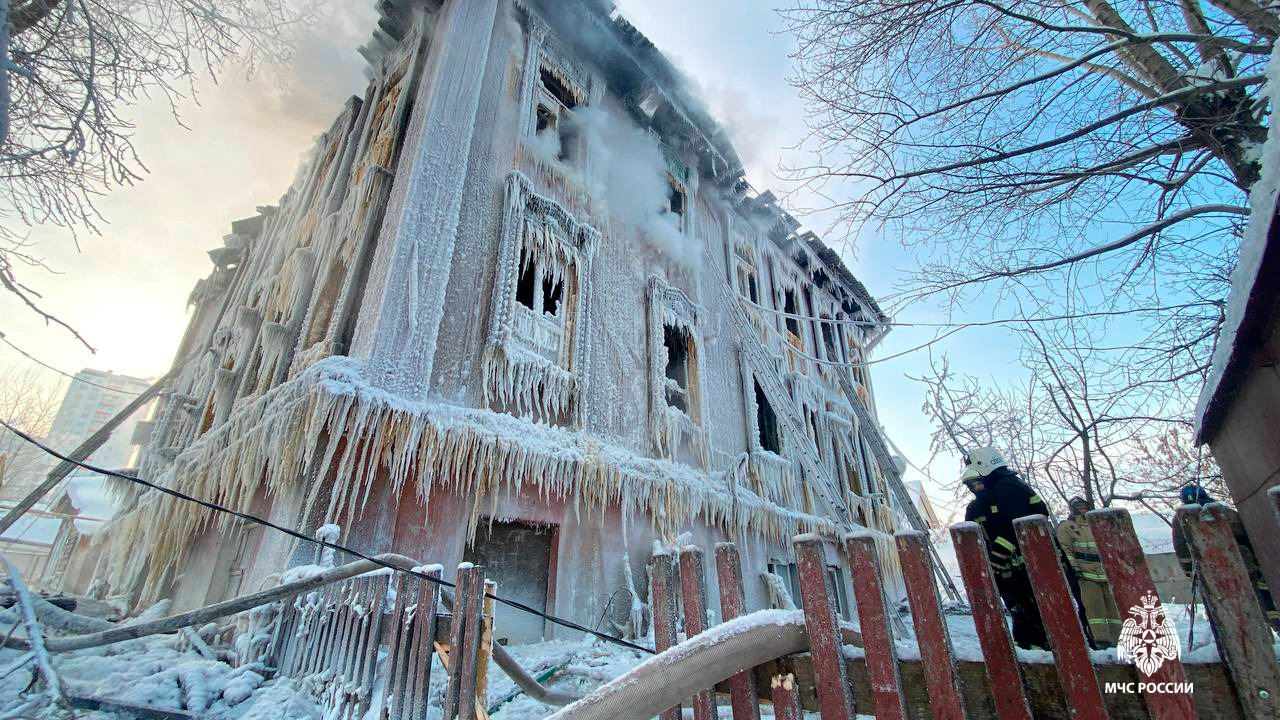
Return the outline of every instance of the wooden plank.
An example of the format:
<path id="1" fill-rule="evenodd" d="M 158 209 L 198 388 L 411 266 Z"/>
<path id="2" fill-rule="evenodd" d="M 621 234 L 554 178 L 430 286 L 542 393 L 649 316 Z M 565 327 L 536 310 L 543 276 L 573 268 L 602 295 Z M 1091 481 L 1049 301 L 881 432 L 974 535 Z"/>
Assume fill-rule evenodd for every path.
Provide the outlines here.
<path id="1" fill-rule="evenodd" d="M 484 583 L 484 596 L 482 602 L 482 632 L 480 640 L 480 652 L 477 673 L 477 702 L 482 708 L 487 704 L 488 670 L 492 651 L 495 602 L 493 598 L 497 593 L 497 587 L 496 582 L 486 579 Z"/>
<path id="2" fill-rule="evenodd" d="M 775 675 L 771 682 L 771 691 L 775 720 L 802 720 L 803 716 L 801 712 L 798 695 L 798 689 L 793 674 Z"/>
<path id="3" fill-rule="evenodd" d="M 1207 610 L 1222 657 L 1234 682 L 1240 703 L 1249 716 L 1259 718 L 1280 718 L 1280 668 L 1272 645 L 1273 635 L 1257 599 L 1256 592 L 1234 536 L 1228 509 L 1220 503 L 1212 503 L 1197 511 L 1195 506 L 1183 506 L 1177 513 L 1201 578 Z"/>
<path id="4" fill-rule="evenodd" d="M 974 522 L 963 522 L 952 526 L 951 533 L 964 584 L 968 595 L 976 629 L 985 661 L 986 671 L 992 686 L 1002 690 L 995 695 L 997 715 L 1003 720 L 1032 720 L 1009 629 L 1005 622 L 1003 605 L 996 591 L 982 528 Z"/>
<path id="5" fill-rule="evenodd" d="M 720 543 L 715 546 L 715 559 L 722 620 L 727 621 L 743 615 L 746 611 L 744 582 L 742 577 L 741 562 L 736 545 L 729 543 Z M 760 720 L 758 691 L 754 675 L 750 670 L 742 670 L 727 681 L 730 693 L 730 703 L 733 720 Z"/>
<path id="6" fill-rule="evenodd" d="M 473 720 L 475 716 L 476 694 L 476 676 L 482 627 L 481 614 L 484 590 L 484 569 L 469 563 L 462 563 L 457 572 L 453 617 L 450 638 L 450 670 L 442 701 L 442 720 Z"/>
<path id="7" fill-rule="evenodd" d="M 393 582 L 395 590 L 395 598 L 388 630 L 388 646 L 382 704 L 384 716 L 392 720 L 400 720 L 400 714 L 403 704 L 399 702 L 405 683 L 406 650 L 409 646 L 403 641 L 407 634 L 405 630 L 405 611 L 407 606 L 411 604 L 409 594 L 418 581 L 398 572 Z"/>
<path id="8" fill-rule="evenodd" d="M 679 550 L 679 573 L 684 612 L 684 621 L 686 636 L 691 638 L 707 630 L 707 604 L 704 559 L 702 550 L 695 546 L 685 546 Z M 694 720 L 719 720 L 713 689 L 704 689 L 697 692 L 692 700 Z"/>
<path id="9" fill-rule="evenodd" d="M 817 535 L 805 534 L 793 539 L 799 574 L 806 626 L 816 681 L 819 712 L 823 720 L 848 719 L 856 714 L 853 700 L 850 693 L 843 652 L 843 644 L 835 610 L 836 604 L 825 557 L 823 542 Z"/>
<path id="10" fill-rule="evenodd" d="M 391 575 L 383 574 L 374 579 L 370 586 L 363 638 L 364 653 L 356 678 L 357 702 L 354 717 L 362 718 L 372 703 L 376 668 L 384 625 L 387 595 L 392 579 Z"/>
<path id="11" fill-rule="evenodd" d="M 869 676 L 873 690 L 875 717 L 884 720 L 906 720 L 906 711 L 898 668 L 896 649 L 882 583 L 875 538 L 868 533 L 853 533 L 845 536 L 846 553 L 849 560 L 857 609 Z"/>
<path id="12" fill-rule="evenodd" d="M 420 579 L 420 586 L 414 618 L 412 642 L 413 646 L 413 663 L 411 669 L 411 692 L 405 699 L 409 712 L 408 717 L 415 720 L 427 717 L 427 703 L 432 664 L 432 648 L 437 632 L 441 593 L 439 581 L 443 570 L 437 566 L 421 574 L 431 579 Z"/>
<path id="13" fill-rule="evenodd" d="M 178 709 L 162 708 L 125 702 L 94 696 L 86 696 L 67 693 L 66 698 L 73 707 L 84 710 L 114 713 L 120 713 L 122 717 L 137 718 L 145 718 L 155 720 L 185 720 L 199 717 L 196 713 Z"/>
<path id="14" fill-rule="evenodd" d="M 1144 595 L 1156 599 L 1157 594 L 1143 553 L 1135 535 L 1129 513 L 1124 508 L 1104 508 L 1088 512 L 1086 518 L 1094 535 L 1115 602 L 1121 613 L 1131 612 L 1129 608 L 1142 608 Z M 1168 688 L 1167 683 L 1186 683 L 1186 677 L 1181 662 L 1176 657 L 1165 661 L 1151 674 L 1143 678 L 1142 686 L 1149 711 L 1153 720 L 1195 718 L 1195 707 L 1190 693 L 1158 692 L 1161 686 Z"/>
<path id="15" fill-rule="evenodd" d="M 930 541 L 926 533 L 918 531 L 899 532 L 895 537 L 918 644 L 923 665 L 931 669 L 924 677 L 928 692 L 928 701 L 934 720 L 964 720 L 965 714 L 949 630 L 942 615 L 940 597 L 931 572 L 928 550 Z"/>
<path id="16" fill-rule="evenodd" d="M 1094 673 L 1087 643 L 1060 560 L 1060 556 L 1049 519 L 1043 516 L 1030 516 L 1013 520 L 1040 612 L 1051 644 L 1059 676 L 1065 692 L 1065 698 L 1075 717 L 1081 720 L 1106 720 L 1108 716 L 1097 677 Z"/>
<path id="17" fill-rule="evenodd" d="M 677 639 L 677 610 L 675 594 L 675 560 L 668 552 L 655 552 L 648 562 L 648 571 L 650 586 L 650 599 L 656 652 L 661 653 L 674 646 Z M 683 715 L 679 704 L 660 713 L 661 720 L 681 720 Z"/>

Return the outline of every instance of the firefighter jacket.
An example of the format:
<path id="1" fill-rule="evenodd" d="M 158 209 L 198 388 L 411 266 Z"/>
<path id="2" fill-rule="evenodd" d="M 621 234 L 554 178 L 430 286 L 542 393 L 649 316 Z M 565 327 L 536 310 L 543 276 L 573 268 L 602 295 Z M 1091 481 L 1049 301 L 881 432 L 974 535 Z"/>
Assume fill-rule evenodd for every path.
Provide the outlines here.
<path id="1" fill-rule="evenodd" d="M 966 510 L 966 520 L 979 523 L 985 531 L 989 559 L 998 576 L 1007 577 L 1014 571 L 1022 568 L 1024 561 L 1018 545 L 1013 521 L 1018 518 L 1035 515 L 1049 516 L 1048 508 L 1035 491 L 1031 488 L 1013 471 L 1006 468 L 999 468 L 983 478 L 984 487 L 969 504 Z"/>
<path id="2" fill-rule="evenodd" d="M 1104 583 L 1108 581 L 1105 574 L 1093 535 L 1085 519 L 1072 517 L 1065 520 L 1057 526 L 1056 533 L 1059 545 L 1066 554 L 1070 565 L 1081 579 Z"/>

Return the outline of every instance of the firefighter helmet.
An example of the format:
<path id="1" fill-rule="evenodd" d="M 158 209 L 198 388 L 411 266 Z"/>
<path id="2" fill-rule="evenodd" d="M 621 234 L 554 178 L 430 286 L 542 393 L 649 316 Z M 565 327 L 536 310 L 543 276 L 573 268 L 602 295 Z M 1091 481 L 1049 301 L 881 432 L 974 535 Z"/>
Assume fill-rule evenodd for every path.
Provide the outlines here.
<path id="1" fill-rule="evenodd" d="M 967 468 L 977 471 L 979 477 L 983 477 L 1002 467 L 1008 467 L 1007 463 L 999 451 L 993 447 L 983 447 L 970 450 L 964 455 L 964 461 Z"/>

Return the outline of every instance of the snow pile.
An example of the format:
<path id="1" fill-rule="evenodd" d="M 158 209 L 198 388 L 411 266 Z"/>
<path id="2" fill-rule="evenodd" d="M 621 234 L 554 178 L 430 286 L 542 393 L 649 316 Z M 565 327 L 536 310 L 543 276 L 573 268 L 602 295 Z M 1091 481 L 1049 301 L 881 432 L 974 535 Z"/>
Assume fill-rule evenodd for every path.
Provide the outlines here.
<path id="1" fill-rule="evenodd" d="M 180 650 L 174 636 L 159 636 L 53 656 L 54 664 L 68 694 L 167 709 L 189 710 L 204 718 L 262 718 L 298 720 L 321 720 L 320 706 L 313 697 L 307 683 L 284 679 L 265 683 L 261 665 L 249 665 L 235 668 L 221 661 L 205 659 L 193 651 Z M 21 705 L 22 693 L 30 679 L 30 671 L 25 669 L 14 673 L 0 682 L 0 714 Z M 0 654 L 0 663 L 8 664 L 19 655 L 16 651 L 3 650 Z M 80 712 L 81 718 L 106 718 L 119 716 L 104 712 Z"/>

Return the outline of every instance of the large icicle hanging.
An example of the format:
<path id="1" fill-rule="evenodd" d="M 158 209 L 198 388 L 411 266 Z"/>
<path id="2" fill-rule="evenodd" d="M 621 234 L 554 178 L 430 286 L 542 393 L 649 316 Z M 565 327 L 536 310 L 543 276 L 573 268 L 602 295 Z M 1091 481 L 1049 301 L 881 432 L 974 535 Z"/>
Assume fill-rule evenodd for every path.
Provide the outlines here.
<path id="1" fill-rule="evenodd" d="M 333 468 L 335 480 L 324 520 L 348 526 L 363 508 L 373 482 L 388 482 L 393 495 L 399 495 L 412 478 L 412 489 L 426 506 L 434 492 L 442 490 L 477 495 L 477 509 L 503 493 L 576 498 L 587 513 L 618 505 L 624 515 L 646 515 L 658 533 L 673 535 L 696 520 L 781 543 L 801 532 L 819 532 L 833 537 L 838 530 L 830 520 L 787 508 L 747 489 L 712 480 L 707 474 L 682 464 L 639 456 L 590 434 L 537 423 L 503 413 L 432 403 L 409 402 L 366 384 L 357 361 L 332 356 L 238 408 L 227 422 L 212 429 L 179 455 L 156 483 L 241 511 L 248 511 L 260 489 L 275 497 L 288 488 L 301 487 L 311 494 L 307 504 L 315 502 L 322 488 L 303 472 L 308 467 Z M 153 492 L 144 497 L 137 509 L 112 522 L 119 543 L 153 550 L 147 576 L 152 583 L 185 561 L 191 538 L 214 522 L 227 521 L 190 503 Z M 117 561 L 136 570 L 137 552 Z M 113 576 L 128 575 L 122 567 Z"/>

